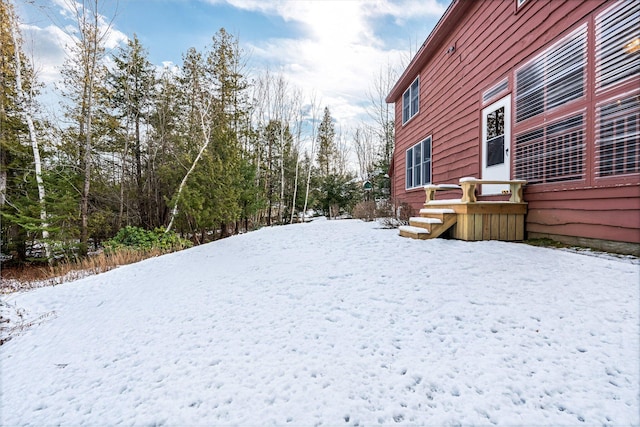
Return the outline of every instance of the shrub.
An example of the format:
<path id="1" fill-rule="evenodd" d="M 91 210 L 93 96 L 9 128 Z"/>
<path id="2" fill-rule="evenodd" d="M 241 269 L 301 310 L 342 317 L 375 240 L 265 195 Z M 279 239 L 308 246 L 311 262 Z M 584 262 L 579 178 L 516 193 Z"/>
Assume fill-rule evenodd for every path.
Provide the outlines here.
<path id="1" fill-rule="evenodd" d="M 410 204 L 406 203 L 407 202 L 402 202 L 399 206 L 399 211 L 397 217 L 398 220 L 403 224 L 409 224 L 409 220 L 414 214 L 413 209 Z"/>
<path id="2" fill-rule="evenodd" d="M 394 216 L 393 207 L 392 203 L 388 200 L 381 200 L 376 203 L 376 207 L 375 214 L 376 218 L 391 218 Z"/>
<path id="3" fill-rule="evenodd" d="M 157 228 L 153 230 L 146 230 L 140 227 L 126 226 L 118 231 L 114 237 L 104 242 L 104 248 L 107 253 L 114 253 L 123 249 L 143 251 L 159 250 L 163 252 L 168 252 L 187 248 L 192 246 L 191 242 L 182 238 L 173 231 L 166 233 L 163 228 Z"/>
<path id="4" fill-rule="evenodd" d="M 378 210 L 376 214 L 378 218 L 382 218 L 379 221 L 383 228 L 396 228 L 401 225 L 405 225 L 409 224 L 409 219 L 413 216 L 414 212 L 410 204 L 402 202 L 395 206 L 395 210 L 392 203 L 388 202 L 378 206 Z"/>
<path id="5" fill-rule="evenodd" d="M 376 216 L 376 201 L 361 201 L 354 206 L 353 213 L 353 217 L 360 219 L 364 221 L 373 221 Z"/>

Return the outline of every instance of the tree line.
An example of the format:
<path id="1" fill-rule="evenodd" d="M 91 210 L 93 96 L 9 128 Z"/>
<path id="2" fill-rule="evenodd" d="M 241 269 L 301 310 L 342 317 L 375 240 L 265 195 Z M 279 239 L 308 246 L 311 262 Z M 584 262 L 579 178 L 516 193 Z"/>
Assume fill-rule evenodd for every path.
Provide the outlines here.
<path id="1" fill-rule="evenodd" d="M 393 117 L 382 97 L 392 79 L 382 77 L 371 92 L 373 125 L 361 125 L 348 137 L 337 131 L 329 107 L 322 108 L 314 97 L 306 98 L 281 75 L 265 70 L 252 76 L 247 72 L 246 57 L 237 38 L 221 28 L 202 51 L 190 47 L 184 55 L 182 65 L 159 70 L 148 60 L 148 53 L 136 36 L 110 54 L 104 44 L 110 28 L 101 21 L 98 0 L 68 3 L 75 10 L 76 38 L 61 72 L 60 96 L 63 100 L 64 126 L 43 116 L 37 102 L 40 86 L 33 65 L 23 51 L 17 16 L 10 1 L 0 0 L 0 165 L 1 251 L 5 260 L 23 264 L 32 257 L 49 260 L 71 253 L 83 256 L 126 226 L 177 232 L 197 244 L 259 226 L 296 222 L 309 209 L 319 210 L 331 217 L 350 210 L 363 196 L 361 180 L 374 182 L 374 198 L 388 197 L 387 172 L 393 146 Z M 359 171 L 349 171 L 347 141 L 350 136 L 356 149 Z"/>

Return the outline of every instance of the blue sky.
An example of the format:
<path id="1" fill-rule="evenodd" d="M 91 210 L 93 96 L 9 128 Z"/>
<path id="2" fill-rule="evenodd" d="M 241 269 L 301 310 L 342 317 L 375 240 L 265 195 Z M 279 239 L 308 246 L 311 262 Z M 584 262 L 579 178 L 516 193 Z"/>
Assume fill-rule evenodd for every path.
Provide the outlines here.
<path id="1" fill-rule="evenodd" d="M 113 19 L 109 48 L 115 48 L 135 33 L 149 53 L 149 60 L 159 67 L 166 63 L 181 64 L 183 54 L 192 46 L 201 51 L 210 43 L 213 35 L 222 27 L 239 38 L 241 48 L 246 52 L 250 70 L 257 73 L 269 67 L 272 72 L 280 73 L 306 96 L 314 94 L 324 107 L 328 105 L 336 122 L 345 127 L 366 117 L 367 90 L 371 88 L 374 77 L 389 63 L 400 71 L 428 35 L 446 9 L 449 0 L 161 0 L 105 0 L 102 11 L 107 19 Z M 22 27 L 27 53 L 32 54 L 41 80 L 50 85 L 59 79 L 59 69 L 72 36 L 64 27 L 72 23 L 64 15 L 72 0 L 36 0 L 34 5 L 24 0 L 15 0 Z"/>

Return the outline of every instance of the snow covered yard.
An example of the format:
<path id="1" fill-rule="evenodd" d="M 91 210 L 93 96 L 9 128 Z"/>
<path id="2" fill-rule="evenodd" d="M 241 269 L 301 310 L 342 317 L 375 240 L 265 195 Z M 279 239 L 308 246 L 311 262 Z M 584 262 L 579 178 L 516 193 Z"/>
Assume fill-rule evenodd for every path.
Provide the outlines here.
<path id="1" fill-rule="evenodd" d="M 355 221 L 317 221 L 307 224 L 269 228 L 132 265 L 56 287 L 43 288 L 5 298 L 11 305 L 24 308 L 31 319 L 48 313 L 43 322 L 0 346 L 0 425 L 199 425 L 459 425 L 640 425 L 640 387 L 639 264 L 630 260 L 598 257 L 504 242 L 417 241 L 398 237 L 397 230 L 378 229 L 378 224 Z"/>

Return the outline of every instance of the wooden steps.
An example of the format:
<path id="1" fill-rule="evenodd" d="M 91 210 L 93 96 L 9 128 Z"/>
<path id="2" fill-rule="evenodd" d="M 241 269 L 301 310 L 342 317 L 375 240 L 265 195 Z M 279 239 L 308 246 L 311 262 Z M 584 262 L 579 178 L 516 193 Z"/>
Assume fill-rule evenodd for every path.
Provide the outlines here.
<path id="1" fill-rule="evenodd" d="M 412 217 L 409 222 L 410 226 L 402 226 L 399 228 L 400 236 L 423 240 L 427 239 L 436 238 L 443 234 L 457 222 L 457 215 L 454 210 L 450 209 L 425 208 L 420 210 L 420 217 Z"/>
<path id="2" fill-rule="evenodd" d="M 484 180 L 470 177 L 460 179 L 460 185 L 445 184 L 437 185 L 428 185 L 424 187 L 426 198 L 424 208 L 420 210 L 420 217 L 410 218 L 409 225 L 400 227 L 400 236 L 418 239 L 428 239 L 438 237 L 451 228 L 450 237 L 467 241 L 487 240 L 520 241 L 524 239 L 525 217 L 527 210 L 527 204 L 523 199 L 523 187 L 527 181 L 519 180 Z M 504 200 L 499 201 L 477 200 L 476 194 L 479 186 L 492 184 L 509 185 L 510 197 L 508 201 Z M 458 199 L 436 200 L 436 192 L 443 190 L 451 191 L 458 189 L 462 191 L 462 197 Z"/>

